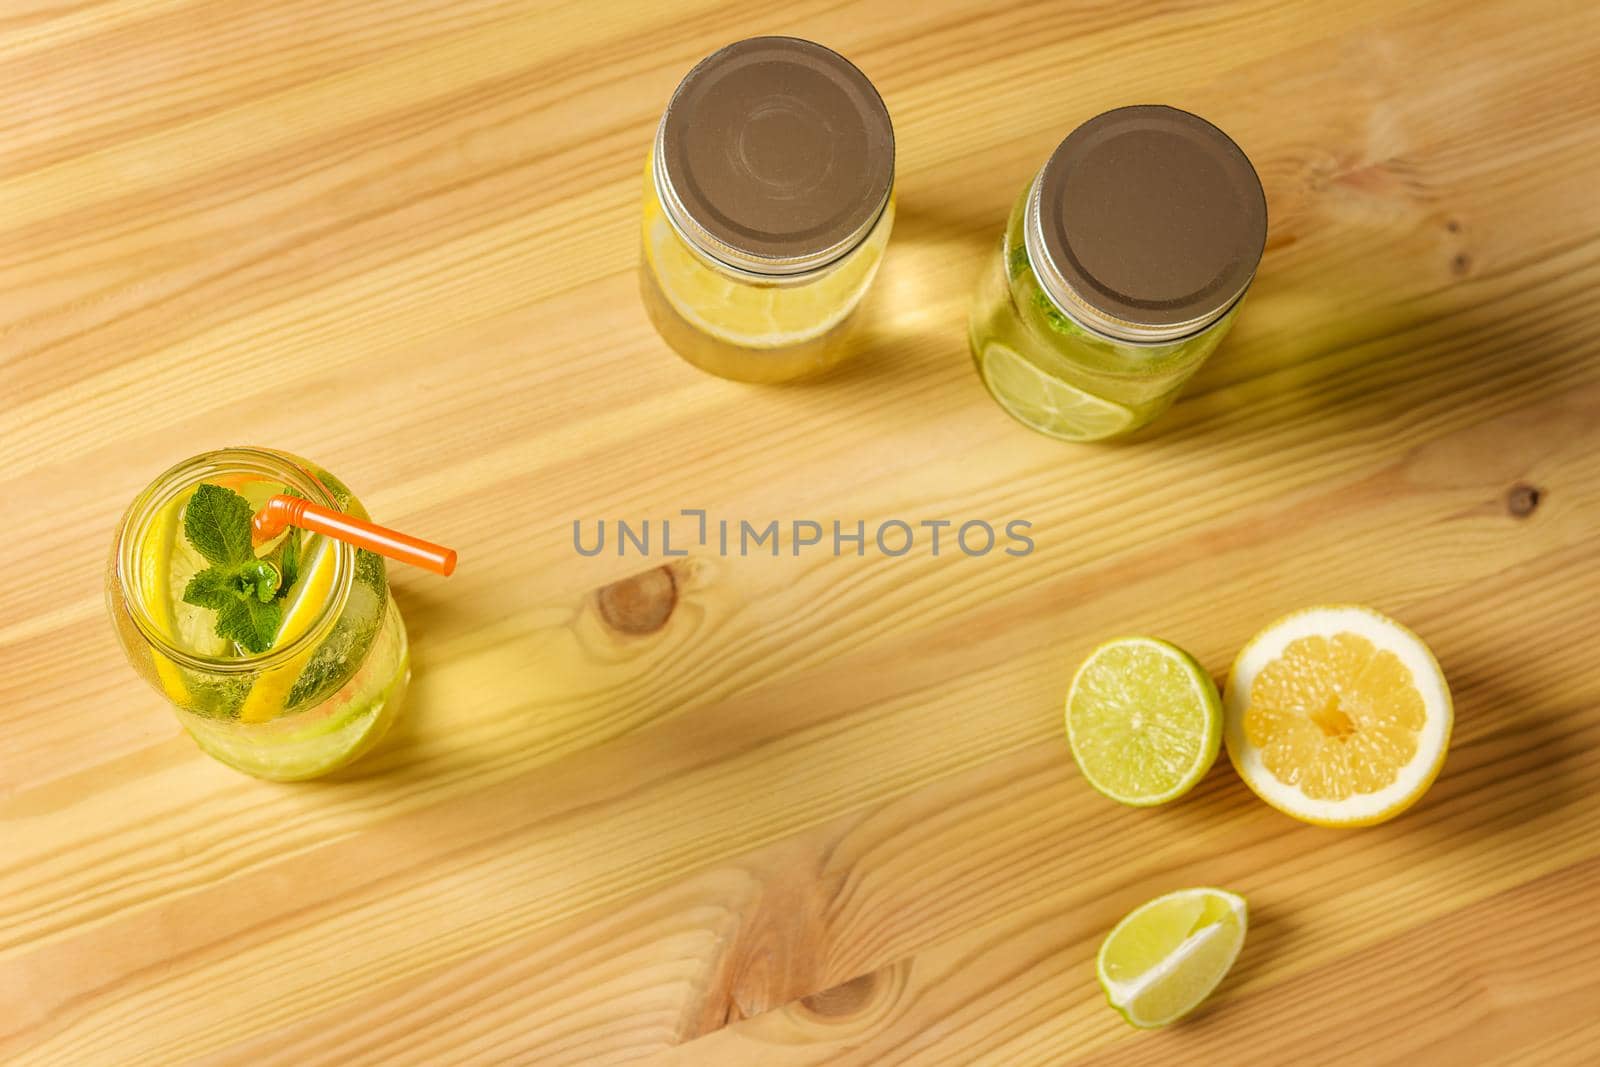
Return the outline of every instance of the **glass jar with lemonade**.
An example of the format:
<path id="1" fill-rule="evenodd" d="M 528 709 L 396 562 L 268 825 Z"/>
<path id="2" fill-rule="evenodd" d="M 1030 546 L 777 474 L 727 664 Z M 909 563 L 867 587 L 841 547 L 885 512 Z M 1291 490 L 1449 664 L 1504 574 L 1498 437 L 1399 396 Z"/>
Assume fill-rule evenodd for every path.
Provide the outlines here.
<path id="1" fill-rule="evenodd" d="M 870 81 L 848 60 L 821 45 L 791 37 L 759 37 L 731 44 L 701 61 L 679 84 L 661 120 L 644 179 L 640 283 L 645 306 L 658 332 L 683 359 L 713 374 L 746 382 L 779 382 L 824 370 L 846 355 L 856 311 L 880 266 L 893 221 L 894 138 L 888 112 Z"/>
<path id="2" fill-rule="evenodd" d="M 132 502 L 118 530 L 107 571 L 107 599 L 114 626 L 130 662 L 174 707 L 179 720 L 204 752 L 239 770 L 268 779 L 289 780 L 318 776 L 353 760 L 380 739 L 396 715 L 410 676 L 406 630 L 389 593 L 385 562 L 377 553 L 319 533 L 290 528 L 260 546 L 252 542 L 252 518 L 280 493 L 362 520 L 367 516 L 359 501 L 329 472 L 284 452 L 234 447 L 197 456 L 166 471 Z"/>

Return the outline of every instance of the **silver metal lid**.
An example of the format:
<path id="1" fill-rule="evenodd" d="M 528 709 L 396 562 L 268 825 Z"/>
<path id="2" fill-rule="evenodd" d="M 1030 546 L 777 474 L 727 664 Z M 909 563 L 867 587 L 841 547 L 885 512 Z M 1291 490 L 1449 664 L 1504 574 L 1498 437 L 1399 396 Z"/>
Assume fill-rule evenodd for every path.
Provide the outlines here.
<path id="1" fill-rule="evenodd" d="M 667 217 L 692 246 L 732 268 L 760 275 L 793 275 L 818 269 L 845 255 L 867 235 L 885 208 L 893 181 L 894 139 L 889 115 L 880 96 L 862 72 L 838 54 L 818 44 L 793 37 L 757 37 L 731 44 L 701 61 L 680 82 L 660 122 L 653 157 L 653 178 Z"/>
<path id="2" fill-rule="evenodd" d="M 1175 340 L 1203 329 L 1224 315 L 1247 289 L 1264 249 L 1267 227 L 1266 202 L 1259 179 L 1244 152 L 1217 127 L 1187 112 L 1166 106 L 1144 105 L 1106 111 L 1074 130 L 1053 153 L 1031 187 L 1023 226 L 1028 259 L 1044 290 L 1063 310 L 1086 327 L 1118 340 L 1153 343 Z"/>

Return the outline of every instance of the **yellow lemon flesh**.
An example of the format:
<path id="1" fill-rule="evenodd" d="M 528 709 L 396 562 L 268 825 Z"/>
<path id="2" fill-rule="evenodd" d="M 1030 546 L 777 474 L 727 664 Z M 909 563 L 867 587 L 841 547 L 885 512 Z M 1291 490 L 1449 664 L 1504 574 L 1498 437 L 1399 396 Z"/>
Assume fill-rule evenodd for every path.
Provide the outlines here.
<path id="1" fill-rule="evenodd" d="M 182 535 L 181 514 L 186 498 L 181 497 L 164 508 L 152 519 L 140 545 L 136 560 L 140 573 L 137 587 L 143 608 L 151 622 L 178 646 L 200 655 L 217 656 L 226 653 L 227 642 L 216 635 L 208 613 L 200 612 L 183 603 L 183 594 L 190 578 L 208 565 Z M 179 667 L 153 648 L 151 654 L 160 683 L 167 696 L 180 706 L 188 706 L 190 693 Z"/>
<path id="2" fill-rule="evenodd" d="M 660 290 L 680 316 L 702 332 L 730 344 L 753 349 L 782 348 L 822 336 L 848 316 L 875 275 L 882 258 L 883 242 L 871 241 L 849 255 L 835 268 L 816 278 L 793 284 L 763 284 L 738 280 L 701 259 L 673 229 L 653 196 L 645 198 L 645 253 Z"/>
<path id="3" fill-rule="evenodd" d="M 1273 806 L 1303 821 L 1330 826 L 1370 825 L 1394 817 L 1421 797 L 1441 769 L 1453 725 L 1452 701 L 1442 672 L 1424 643 L 1403 626 L 1366 607 L 1338 606 L 1307 609 L 1277 622 L 1254 637 L 1235 661 L 1224 697 L 1226 745 L 1232 762 L 1248 786 Z"/>

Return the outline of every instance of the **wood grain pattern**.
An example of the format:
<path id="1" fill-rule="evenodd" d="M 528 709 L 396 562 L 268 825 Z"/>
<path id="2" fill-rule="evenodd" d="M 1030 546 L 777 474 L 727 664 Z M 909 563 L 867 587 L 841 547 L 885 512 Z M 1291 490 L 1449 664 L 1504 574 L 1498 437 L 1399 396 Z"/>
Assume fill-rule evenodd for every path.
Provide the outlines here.
<path id="1" fill-rule="evenodd" d="M 1600 9 L 1593 4 L 1397 2 L 922 3 L 642 4 L 516 0 L 17 0 L 0 11 L 0 935 L 0 1061 L 22 1064 L 347 1063 L 734 1064 L 1586 1063 L 1594 1058 L 1600 966 L 1600 677 L 1592 663 L 1600 574 L 1600 198 Z M 252 782 L 202 758 L 122 660 L 103 613 L 101 566 L 120 509 L 157 472 L 194 451 L 248 440 L 311 455 L 353 484 L 377 517 L 460 548 L 457 576 L 394 575 L 417 669 L 406 720 L 377 752 L 336 779 L 291 787 Z M 885 94 L 899 135 L 899 219 L 858 358 L 821 382 L 753 390 L 698 374 L 665 351 L 635 298 L 638 172 L 660 109 L 682 72 L 718 44 L 764 31 L 809 35 L 854 57 Z M 964 299 L 1017 191 L 1068 128 L 1103 108 L 1157 99 L 1200 112 L 1229 130 L 1261 169 L 1273 221 L 1267 257 L 1238 328 L 1169 416 L 1129 444 L 1068 448 L 1021 430 L 987 399 L 964 352 Z M 1441 779 L 1420 807 L 1392 825 L 1349 834 L 1296 825 L 1253 799 L 1224 765 L 1182 802 L 1154 812 L 1117 809 L 1079 782 L 1060 731 L 1059 704 L 1077 658 L 1111 633 L 1148 630 L 1182 643 L 1218 674 L 1255 628 L 1286 610 L 1328 600 L 1367 602 L 1402 617 L 1436 649 L 1457 694 L 1458 735 Z M 582 558 L 570 545 L 573 520 L 665 518 L 696 507 L 733 520 L 1031 519 L 1033 556 Z M 1251 941 L 1212 1007 L 1170 1032 L 1133 1033 L 1100 1003 L 1091 958 L 1120 914 L 1156 893 L 1199 882 L 1229 885 L 1253 901 Z"/>

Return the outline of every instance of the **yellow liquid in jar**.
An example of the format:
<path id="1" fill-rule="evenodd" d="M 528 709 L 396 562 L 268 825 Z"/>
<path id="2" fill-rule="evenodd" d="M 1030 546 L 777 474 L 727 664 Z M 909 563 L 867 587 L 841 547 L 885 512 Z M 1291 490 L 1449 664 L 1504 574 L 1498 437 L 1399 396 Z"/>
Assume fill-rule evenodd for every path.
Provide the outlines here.
<path id="1" fill-rule="evenodd" d="M 728 379 L 760 383 L 780 382 L 823 371 L 848 354 L 856 311 L 877 272 L 887 244 L 894 216 L 893 195 L 867 237 L 841 260 L 817 272 L 787 278 L 755 279 L 720 267 L 689 245 L 667 219 L 647 164 L 643 202 L 640 280 L 643 301 L 655 329 L 682 358 L 703 370 Z"/>

